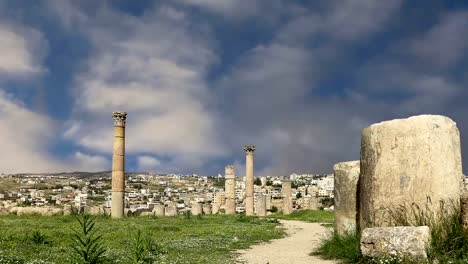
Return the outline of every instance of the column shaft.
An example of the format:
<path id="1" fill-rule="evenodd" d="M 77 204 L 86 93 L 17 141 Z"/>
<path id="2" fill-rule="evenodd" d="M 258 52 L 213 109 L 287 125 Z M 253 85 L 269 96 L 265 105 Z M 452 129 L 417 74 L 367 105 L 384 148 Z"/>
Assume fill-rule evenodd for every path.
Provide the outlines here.
<path id="1" fill-rule="evenodd" d="M 251 216 L 254 215 L 254 161 L 253 152 L 247 152 L 246 159 L 246 180 L 245 184 L 246 192 L 246 204 L 245 202 L 246 214 L 247 216 Z"/>
<path id="2" fill-rule="evenodd" d="M 122 218 L 124 215 L 125 184 L 125 125 L 126 113 L 122 112 L 115 112 L 113 116 L 114 116 L 114 138 L 113 147 L 112 170 L 112 191 L 111 210 L 111 214 L 112 218 Z"/>
<path id="3" fill-rule="evenodd" d="M 235 170 L 234 166 L 230 165 L 225 167 L 225 191 L 226 195 L 225 206 L 225 213 L 228 214 L 235 214 L 236 210 L 235 193 Z"/>

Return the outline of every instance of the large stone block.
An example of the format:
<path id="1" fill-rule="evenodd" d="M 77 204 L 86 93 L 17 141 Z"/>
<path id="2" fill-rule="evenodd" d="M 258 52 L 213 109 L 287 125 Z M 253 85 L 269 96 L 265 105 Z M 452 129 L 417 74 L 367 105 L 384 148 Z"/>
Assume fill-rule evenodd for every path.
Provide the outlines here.
<path id="1" fill-rule="evenodd" d="M 203 214 L 207 215 L 211 215 L 212 213 L 212 208 L 211 204 L 203 204 L 202 208 Z"/>
<path id="2" fill-rule="evenodd" d="M 165 216 L 177 216 L 178 214 L 178 210 L 176 206 L 174 205 L 170 205 L 165 208 Z"/>
<path id="3" fill-rule="evenodd" d="M 165 216 L 165 206 L 160 204 L 155 204 L 157 205 L 154 205 L 153 209 L 154 215 L 158 217 L 162 217 Z"/>
<path id="4" fill-rule="evenodd" d="M 202 203 L 197 202 L 193 202 L 195 203 L 192 203 L 191 210 L 191 214 L 195 216 L 200 215 L 202 215 L 203 211 L 202 207 Z"/>
<path id="5" fill-rule="evenodd" d="M 389 209 L 414 204 L 418 205 L 421 210 L 429 210 L 436 212 L 441 201 L 448 203 L 459 201 L 462 184 L 462 173 L 460 139 L 460 135 L 455 123 L 447 117 L 432 115 L 423 115 L 402 119 L 393 120 L 371 125 L 363 130 L 361 146 L 361 170 L 359 182 L 359 211 L 360 227 L 387 226 L 391 224 Z"/>
<path id="6" fill-rule="evenodd" d="M 335 224 L 337 232 L 341 235 L 345 234 L 347 231 L 354 232 L 356 228 L 357 206 L 356 202 L 357 192 L 357 188 L 360 170 L 360 160 L 354 161 L 338 163 L 334 165 L 334 180 Z"/>
<path id="7" fill-rule="evenodd" d="M 308 202 L 308 209 L 313 210 L 319 210 L 320 208 L 320 202 L 318 198 L 316 197 L 310 197 L 309 201 Z"/>
<path id="8" fill-rule="evenodd" d="M 265 216 L 267 215 L 266 208 L 266 195 L 260 194 L 257 198 L 256 208 L 256 212 L 257 216 Z"/>
<path id="9" fill-rule="evenodd" d="M 374 257 L 397 256 L 403 256 L 422 259 L 427 259 L 427 250 L 431 239 L 429 226 L 423 226 L 415 227 L 409 226 L 400 226 L 396 227 L 389 227 L 367 228 L 362 231 L 360 243 L 361 252 L 363 256 Z"/>

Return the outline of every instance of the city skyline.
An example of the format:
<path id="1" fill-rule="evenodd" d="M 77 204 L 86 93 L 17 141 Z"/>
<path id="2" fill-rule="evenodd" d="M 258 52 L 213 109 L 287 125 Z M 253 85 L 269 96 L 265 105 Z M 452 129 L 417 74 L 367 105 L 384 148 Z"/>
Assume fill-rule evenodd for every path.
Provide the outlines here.
<path id="1" fill-rule="evenodd" d="M 382 1 L 319 1 L 311 5 L 305 1 L 255 0 L 247 2 L 237 0 L 191 0 L 134 2 L 130 1 L 37 1 L 0 1 L 0 114 L 0 173 L 46 173 L 72 171 L 111 171 L 113 127 L 112 111 L 128 111 L 126 146 L 127 171 L 154 171 L 162 173 L 194 173 L 202 175 L 218 175 L 227 164 L 234 164 L 238 175 L 245 174 L 243 145 L 255 144 L 255 175 L 287 175 L 296 172 L 331 173 L 333 164 L 342 161 L 359 159 L 361 130 L 372 123 L 419 114 L 440 114 L 453 118 L 461 132 L 462 154 L 468 151 L 467 120 L 468 105 L 464 102 L 468 94 L 468 4 L 426 0 L 423 6 L 398 0 Z M 468 158 L 462 155 L 465 164 Z"/>

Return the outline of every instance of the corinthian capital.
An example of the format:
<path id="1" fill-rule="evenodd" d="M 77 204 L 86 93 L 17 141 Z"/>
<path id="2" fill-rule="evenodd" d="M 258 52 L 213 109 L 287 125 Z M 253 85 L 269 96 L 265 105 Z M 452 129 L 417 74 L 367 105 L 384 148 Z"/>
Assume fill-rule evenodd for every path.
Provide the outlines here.
<path id="1" fill-rule="evenodd" d="M 245 145 L 247 146 L 243 146 L 245 147 L 243 148 L 247 155 L 248 154 L 253 154 L 254 150 L 255 152 L 256 147 L 253 145 Z"/>
<path id="2" fill-rule="evenodd" d="M 225 174 L 228 175 L 234 175 L 235 173 L 235 166 L 233 165 L 227 165 L 225 168 Z"/>
<path id="3" fill-rule="evenodd" d="M 126 112 L 113 112 L 114 126 L 119 127 L 125 127 L 126 122 L 126 118 L 127 114 Z"/>

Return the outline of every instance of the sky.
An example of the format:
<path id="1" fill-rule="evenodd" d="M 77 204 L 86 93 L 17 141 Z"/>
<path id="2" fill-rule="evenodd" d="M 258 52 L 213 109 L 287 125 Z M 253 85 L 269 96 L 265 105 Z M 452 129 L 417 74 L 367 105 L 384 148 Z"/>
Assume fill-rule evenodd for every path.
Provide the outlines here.
<path id="1" fill-rule="evenodd" d="M 438 114 L 448 116 L 456 122 L 461 134 L 462 156 L 468 149 L 468 1 L 339 0 L 308 1 L 278 0 L 205 0 L 117 1 L 72 0 L 16 1 L 0 0 L 0 173 L 83 171 L 111 170 L 113 131 L 112 111 L 128 111 L 126 134 L 126 171 L 212 175 L 223 174 L 225 165 L 234 164 L 239 175 L 243 175 L 245 156 L 243 145 L 255 145 L 255 175 L 287 175 L 293 173 L 331 173 L 333 163 L 359 159 L 361 130 L 374 123 L 421 114 Z M 468 156 L 464 154 L 463 161 L 467 164 Z"/>

